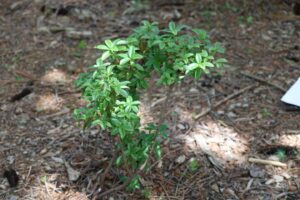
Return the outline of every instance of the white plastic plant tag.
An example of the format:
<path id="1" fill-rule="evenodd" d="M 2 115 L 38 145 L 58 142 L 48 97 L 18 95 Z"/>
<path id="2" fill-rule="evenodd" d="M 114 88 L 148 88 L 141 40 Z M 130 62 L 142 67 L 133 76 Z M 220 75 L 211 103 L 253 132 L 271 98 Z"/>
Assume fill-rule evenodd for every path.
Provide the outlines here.
<path id="1" fill-rule="evenodd" d="M 281 99 L 282 102 L 283 100 L 283 102 L 297 106 L 299 106 L 300 108 L 300 76 L 298 79 L 290 88 L 284 95 Z"/>

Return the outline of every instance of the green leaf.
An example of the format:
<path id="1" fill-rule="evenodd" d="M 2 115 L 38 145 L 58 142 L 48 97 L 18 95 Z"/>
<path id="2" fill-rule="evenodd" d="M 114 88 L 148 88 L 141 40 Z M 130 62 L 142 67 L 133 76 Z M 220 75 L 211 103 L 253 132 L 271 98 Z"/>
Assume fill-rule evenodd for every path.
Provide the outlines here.
<path id="1" fill-rule="evenodd" d="M 194 77 L 195 79 L 199 79 L 201 74 L 201 68 L 200 70 L 199 68 L 195 70 L 194 73 Z"/>
<path id="2" fill-rule="evenodd" d="M 193 29 L 192 31 L 198 35 L 200 40 L 206 40 L 207 38 L 207 34 L 205 30 L 199 29 Z"/>
<path id="3" fill-rule="evenodd" d="M 122 155 L 121 155 L 119 156 L 118 156 L 115 162 L 117 166 L 120 166 L 122 161 Z"/>
<path id="4" fill-rule="evenodd" d="M 208 57 L 208 52 L 206 50 L 202 50 L 201 55 L 204 57 Z"/>
<path id="5" fill-rule="evenodd" d="M 101 59 L 102 61 L 106 60 L 110 55 L 110 52 L 108 51 L 106 51 L 102 54 Z"/>
<path id="6" fill-rule="evenodd" d="M 193 70 L 199 67 L 200 66 L 196 63 L 192 63 L 186 66 L 185 67 L 187 71 L 188 72 Z"/>
<path id="7" fill-rule="evenodd" d="M 120 60 L 120 65 L 123 65 L 129 62 L 130 60 L 130 58 L 126 57 L 128 58 L 124 58 Z"/>
<path id="8" fill-rule="evenodd" d="M 117 40 L 116 43 L 118 45 L 124 45 L 128 44 L 128 41 L 124 40 Z"/>
<path id="9" fill-rule="evenodd" d="M 205 62 L 202 64 L 206 67 L 214 67 L 214 65 L 210 62 Z"/>
<path id="10" fill-rule="evenodd" d="M 216 63 L 227 63 L 228 61 L 224 58 L 220 58 L 216 60 Z"/>
<path id="11" fill-rule="evenodd" d="M 99 45 L 95 46 L 96 49 L 105 50 L 109 50 L 109 48 L 107 46 L 103 45 Z"/>
<path id="12" fill-rule="evenodd" d="M 160 145 L 156 145 L 155 148 L 155 153 L 157 157 L 157 159 L 160 159 L 162 154 L 161 150 Z"/>
<path id="13" fill-rule="evenodd" d="M 114 46 L 112 41 L 110 40 L 105 40 L 105 42 L 106 46 L 110 49 Z"/>
<path id="14" fill-rule="evenodd" d="M 127 97 L 129 95 L 127 91 L 123 89 L 119 89 L 118 92 L 118 93 L 124 97 Z"/>
<path id="15" fill-rule="evenodd" d="M 169 28 L 170 32 L 174 35 L 177 35 L 178 32 L 177 31 L 175 23 L 173 21 L 169 23 Z"/>
<path id="16" fill-rule="evenodd" d="M 196 58 L 196 62 L 199 63 L 203 62 L 202 61 L 202 57 L 201 54 L 197 53 L 195 57 Z"/>
<path id="17" fill-rule="evenodd" d="M 128 56 L 129 58 L 133 58 L 133 57 L 135 53 L 135 47 L 131 46 L 130 46 L 128 50 Z"/>

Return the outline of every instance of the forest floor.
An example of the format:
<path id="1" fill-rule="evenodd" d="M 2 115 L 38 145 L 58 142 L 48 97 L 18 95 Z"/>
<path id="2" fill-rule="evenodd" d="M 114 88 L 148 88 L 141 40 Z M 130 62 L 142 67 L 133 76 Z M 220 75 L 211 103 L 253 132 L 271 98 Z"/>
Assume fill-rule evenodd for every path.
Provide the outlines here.
<path id="1" fill-rule="evenodd" d="M 300 158 L 298 150 L 300 146 L 300 119 L 299 110 L 283 106 L 280 99 L 287 89 L 298 79 L 300 72 L 300 17 L 294 14 L 292 8 L 281 1 L 212 1 L 208 0 L 172 1 L 151 1 L 147 4 L 133 4 L 129 1 L 89 0 L 20 0 L 16 1 L 0 0 L 0 173 L 0 199 L 77 200 L 91 199 L 91 194 L 97 189 L 97 181 L 112 155 L 109 141 L 98 128 L 94 128 L 82 131 L 73 119 L 72 111 L 81 105 L 80 94 L 73 86 L 73 82 L 79 73 L 85 71 L 87 67 L 93 65 L 100 52 L 92 48 L 107 38 L 125 37 L 145 19 L 159 22 L 163 27 L 171 20 L 180 23 L 207 30 L 213 41 L 220 41 L 226 50 L 225 57 L 230 62 L 224 68 L 204 77 L 198 81 L 187 79 L 176 85 L 167 106 L 164 103 L 165 87 L 154 87 L 144 94 L 141 109 L 142 123 L 155 122 L 161 112 L 167 113 L 165 121 L 168 125 L 169 139 L 163 143 L 163 159 L 152 167 L 151 173 L 146 174 L 140 179 L 141 189 L 133 192 L 115 191 L 103 199 L 185 199 L 209 199 L 213 200 L 230 199 L 265 199 L 300 199 Z M 117 169 L 111 171 L 99 193 L 117 186 L 120 174 Z M 19 183 L 16 187 L 9 187 L 8 180 L 1 175 L 8 169 L 14 169 L 20 178 Z M 253 158 L 276 162 L 261 164 L 253 162 Z M 28 94 L 21 99 L 19 93 Z"/>

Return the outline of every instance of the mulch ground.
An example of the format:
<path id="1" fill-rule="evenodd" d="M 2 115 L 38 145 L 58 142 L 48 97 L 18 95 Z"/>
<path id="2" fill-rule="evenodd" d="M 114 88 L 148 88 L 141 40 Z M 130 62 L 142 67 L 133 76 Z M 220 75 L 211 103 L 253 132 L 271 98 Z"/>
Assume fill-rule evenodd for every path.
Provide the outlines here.
<path id="1" fill-rule="evenodd" d="M 118 181 L 123 171 L 112 169 L 101 188 L 96 187 L 101 174 L 107 166 L 112 155 L 109 141 L 104 132 L 96 128 L 83 131 L 73 118 L 72 113 L 73 109 L 83 105 L 79 93 L 73 86 L 73 82 L 79 73 L 85 71 L 88 66 L 92 65 L 100 54 L 93 47 L 108 38 L 124 37 L 144 19 L 158 21 L 163 27 L 171 20 L 207 30 L 213 41 L 220 41 L 226 50 L 225 57 L 230 61 L 226 67 L 204 76 L 200 80 L 186 79 L 174 87 L 167 105 L 165 103 L 166 88 L 153 86 L 143 95 L 140 114 L 143 123 L 156 122 L 162 112 L 166 115 L 165 122 L 168 126 L 169 138 L 163 144 L 163 159 L 152 166 L 150 173 L 144 174 L 140 180 L 141 190 L 130 192 L 123 190 L 113 192 L 102 199 L 221 199 L 300 199 L 300 156 L 298 150 L 300 146 L 300 117 L 298 108 L 285 106 L 279 101 L 285 91 L 298 79 L 300 72 L 300 17 L 293 13 L 292 6 L 278 0 L 270 2 L 253 1 L 195 1 L 151 1 L 141 4 L 128 1 L 66 0 L 62 1 L 48 0 L 21 0 L 15 1 L 1 0 L 0 5 L 0 171 L 5 177 L 0 176 L 0 199 L 43 199 L 47 200 L 58 199 L 83 200 L 92 198 L 91 194 L 96 191 L 100 194 L 119 185 Z M 15 170 L 19 179 L 17 187 L 9 187 L 15 180 Z M 254 159 L 259 159 L 268 162 L 263 164 L 256 163 Z M 9 168 L 14 170 L 6 173 Z"/>

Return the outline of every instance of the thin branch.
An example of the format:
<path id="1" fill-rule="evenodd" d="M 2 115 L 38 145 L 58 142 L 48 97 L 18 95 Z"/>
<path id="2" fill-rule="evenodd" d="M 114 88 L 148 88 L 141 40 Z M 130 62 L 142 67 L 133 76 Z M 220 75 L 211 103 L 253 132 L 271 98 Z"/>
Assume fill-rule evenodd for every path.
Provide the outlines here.
<path id="1" fill-rule="evenodd" d="M 270 160 L 266 160 L 253 158 L 249 158 L 248 161 L 252 163 L 257 163 L 261 164 L 270 165 L 281 167 L 287 167 L 287 164 L 277 161 Z"/>
<path id="2" fill-rule="evenodd" d="M 123 184 L 116 187 L 112 187 L 112 188 L 98 195 L 94 196 L 93 200 L 100 199 L 102 199 L 102 197 L 106 196 L 111 193 L 114 192 L 124 189 L 131 181 L 132 179 L 132 177 L 129 177 Z"/>
<path id="3" fill-rule="evenodd" d="M 276 84 L 262 78 L 255 76 L 251 74 L 249 74 L 245 72 L 240 72 L 241 75 L 242 73 L 242 75 L 255 80 L 269 85 L 283 92 L 286 92 L 286 89 L 280 86 L 276 85 Z"/>
<path id="4" fill-rule="evenodd" d="M 203 111 L 199 114 L 195 116 L 194 117 L 195 121 L 196 120 L 206 115 L 213 109 L 214 109 L 227 102 L 227 101 L 232 99 L 247 91 L 252 89 L 258 86 L 258 84 L 255 84 L 248 86 L 228 96 L 224 99 L 218 102 L 213 106 Z"/>

